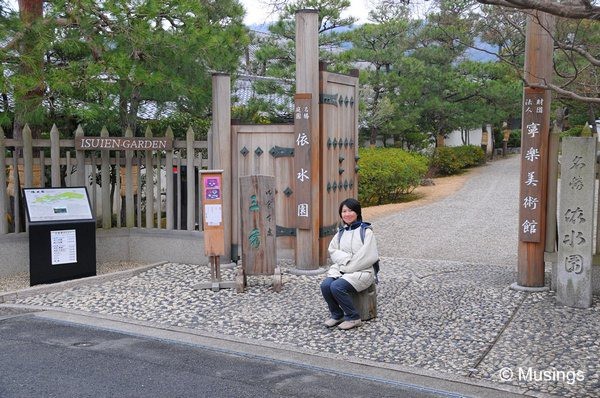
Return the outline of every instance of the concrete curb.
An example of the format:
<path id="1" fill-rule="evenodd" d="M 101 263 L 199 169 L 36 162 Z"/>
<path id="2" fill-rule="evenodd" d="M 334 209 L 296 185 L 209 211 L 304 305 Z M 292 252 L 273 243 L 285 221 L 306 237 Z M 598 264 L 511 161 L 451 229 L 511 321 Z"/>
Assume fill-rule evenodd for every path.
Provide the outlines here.
<path id="1" fill-rule="evenodd" d="M 39 285 L 27 288 L 0 294 L 0 304 L 17 299 L 48 293 L 56 292 L 75 287 L 80 286 L 99 284 L 118 279 L 130 277 L 134 276 L 155 267 L 168 263 L 168 261 L 161 261 L 152 264 L 127 270 L 71 280 L 50 284 Z"/>

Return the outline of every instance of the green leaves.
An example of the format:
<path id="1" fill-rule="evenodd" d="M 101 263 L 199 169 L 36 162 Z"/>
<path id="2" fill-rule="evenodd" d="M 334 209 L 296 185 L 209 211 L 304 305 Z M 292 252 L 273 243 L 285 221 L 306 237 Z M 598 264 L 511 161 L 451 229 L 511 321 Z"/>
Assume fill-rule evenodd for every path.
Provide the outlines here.
<path id="1" fill-rule="evenodd" d="M 83 0 L 77 2 L 59 0 L 47 3 L 43 22 L 26 32 L 21 27 L 13 33 L 8 33 L 6 40 L 25 32 L 31 50 L 14 56 L 24 65 L 29 65 L 29 71 L 6 62 L 9 51 L 0 52 L 0 59 L 7 70 L 3 91 L 18 96 L 43 82 L 46 90 L 42 93 L 53 101 L 53 118 L 77 116 L 77 122 L 113 126 L 119 134 L 127 124 L 135 129 L 139 121 L 137 111 L 144 104 L 151 104 L 158 109 L 177 105 L 177 112 L 187 113 L 195 118 L 205 117 L 210 112 L 211 82 L 211 71 L 234 72 L 248 38 L 242 22 L 243 9 L 237 0 L 204 1 L 190 0 L 141 0 L 133 1 L 107 0 L 103 1 Z M 49 113 L 39 101 L 39 114 Z M 9 22 L 0 20 L 7 27 Z"/>
<path id="2" fill-rule="evenodd" d="M 452 147 L 442 147 L 436 148 L 431 160 L 431 167 L 435 175 L 451 175 L 456 174 L 464 169 L 482 164 L 486 158 L 482 148 L 471 145 L 464 145 L 466 146 Z"/>
<path id="3" fill-rule="evenodd" d="M 359 185 L 359 200 L 365 205 L 371 205 L 388 203 L 396 201 L 403 195 L 411 193 L 420 183 L 428 168 L 428 159 L 424 156 L 414 153 L 410 153 L 398 148 L 370 148 L 366 149 L 360 148 L 359 153 L 360 158 Z"/>

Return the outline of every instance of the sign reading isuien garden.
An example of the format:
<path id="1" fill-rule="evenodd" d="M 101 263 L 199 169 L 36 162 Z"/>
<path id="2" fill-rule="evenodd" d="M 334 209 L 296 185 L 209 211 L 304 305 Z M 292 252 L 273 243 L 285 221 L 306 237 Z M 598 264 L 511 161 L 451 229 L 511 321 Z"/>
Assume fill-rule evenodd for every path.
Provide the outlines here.
<path id="1" fill-rule="evenodd" d="M 80 137 L 75 137 L 75 149 L 78 150 L 171 150 L 173 146 L 173 139 L 164 137 L 158 138 L 126 137 Z"/>

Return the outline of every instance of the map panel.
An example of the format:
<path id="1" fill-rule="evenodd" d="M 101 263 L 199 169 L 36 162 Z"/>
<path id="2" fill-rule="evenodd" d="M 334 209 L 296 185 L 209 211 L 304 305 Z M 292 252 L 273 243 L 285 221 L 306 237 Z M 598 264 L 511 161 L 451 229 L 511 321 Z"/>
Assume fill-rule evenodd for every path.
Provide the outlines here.
<path id="1" fill-rule="evenodd" d="M 91 211 L 86 189 L 85 187 L 68 187 L 64 188 L 30 188 L 24 189 L 24 193 L 27 206 L 27 210 L 30 222 L 58 221 L 69 220 L 84 220 L 93 218 Z"/>

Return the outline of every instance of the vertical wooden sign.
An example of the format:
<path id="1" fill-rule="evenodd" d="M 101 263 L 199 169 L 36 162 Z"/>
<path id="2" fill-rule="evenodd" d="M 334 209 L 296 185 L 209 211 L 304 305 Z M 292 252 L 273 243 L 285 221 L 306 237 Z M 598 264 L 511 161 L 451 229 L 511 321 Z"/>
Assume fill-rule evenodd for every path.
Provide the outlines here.
<path id="1" fill-rule="evenodd" d="M 561 304 L 577 308 L 589 308 L 592 304 L 592 259 L 595 181 L 596 167 L 596 137 L 587 138 L 581 137 L 564 137 L 562 145 L 562 151 L 559 212 L 558 223 L 558 242 L 557 293 L 557 301 Z"/>
<path id="2" fill-rule="evenodd" d="M 545 166 L 547 162 L 544 137 L 547 137 L 548 127 L 545 122 L 549 104 L 545 103 L 545 90 L 540 89 L 526 88 L 524 94 L 524 100 L 522 130 L 522 142 L 521 149 L 522 153 L 520 183 L 519 240 L 525 242 L 541 242 L 541 223 L 545 213 L 543 206 L 546 185 L 542 183 Z"/>
<path id="3" fill-rule="evenodd" d="M 319 199 L 321 190 L 319 173 L 321 161 L 319 152 L 320 134 L 319 87 L 319 52 L 318 37 L 319 27 L 318 10 L 309 10 L 303 9 L 296 12 L 296 35 L 295 50 L 296 68 L 296 93 L 309 94 L 311 98 L 309 112 L 310 140 L 310 167 L 310 200 L 305 202 L 308 206 L 308 217 L 310 226 L 303 222 L 303 226 L 297 229 L 295 253 L 294 254 L 296 267 L 300 269 L 316 269 L 319 265 L 319 247 L 316 243 L 319 238 L 319 218 L 321 209 Z M 293 195 L 306 187 L 298 186 Z M 301 217 L 296 217 L 297 221 Z"/>
<path id="4" fill-rule="evenodd" d="M 205 252 L 206 256 L 220 256 L 225 254 L 224 245 L 223 199 L 222 170 L 201 170 L 200 175 L 202 218 L 204 234 Z"/>
<path id="5" fill-rule="evenodd" d="M 274 274 L 276 263 L 276 235 L 275 202 L 274 196 L 275 190 L 275 180 L 274 176 L 256 175 L 240 177 L 240 196 L 242 239 L 242 262 L 245 275 L 263 275 Z"/>
<path id="6" fill-rule="evenodd" d="M 548 166 L 549 161 L 548 156 L 551 95 L 550 90 L 542 90 L 528 87 L 537 84 L 547 85 L 552 81 L 553 73 L 552 69 L 554 17 L 541 12 L 532 11 L 527 18 L 524 69 L 523 77 L 526 83 L 523 94 L 522 115 L 521 165 L 519 211 L 518 273 L 515 288 L 537 288 L 544 289 L 544 257 L 547 217 L 546 212 L 547 208 Z"/>
<path id="7" fill-rule="evenodd" d="M 295 187 L 294 191 L 296 199 L 296 227 L 300 229 L 311 229 L 311 224 L 312 212 L 311 199 L 312 191 L 311 186 L 313 177 L 311 163 L 311 156 L 312 137 L 311 128 L 312 108 L 311 104 L 312 96 L 310 93 L 295 94 L 295 119 L 294 123 L 295 141 L 294 164 Z M 314 177 L 315 181 L 317 176 Z"/>

